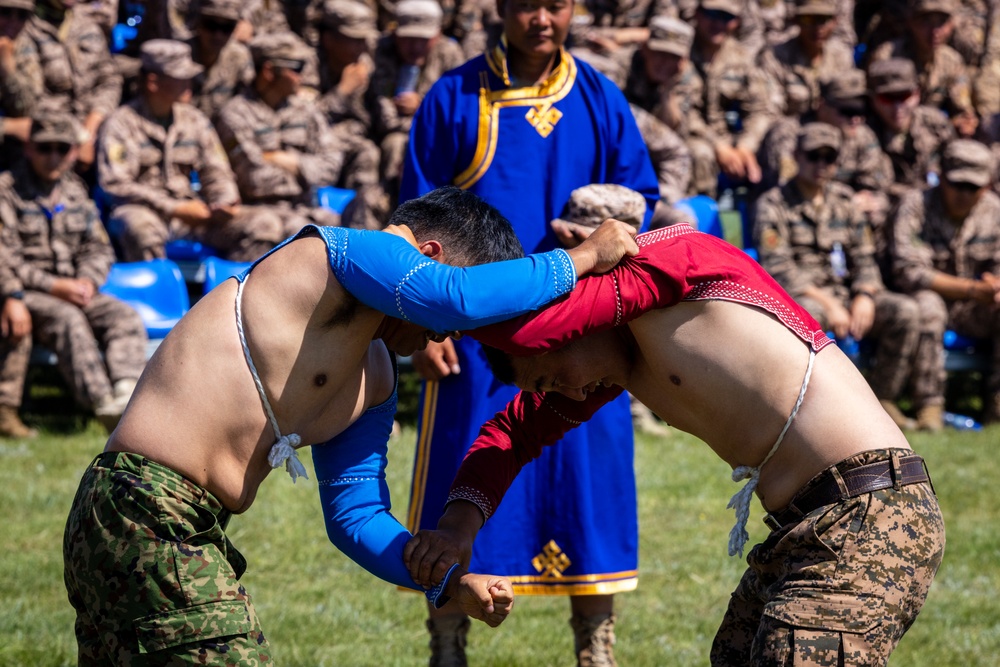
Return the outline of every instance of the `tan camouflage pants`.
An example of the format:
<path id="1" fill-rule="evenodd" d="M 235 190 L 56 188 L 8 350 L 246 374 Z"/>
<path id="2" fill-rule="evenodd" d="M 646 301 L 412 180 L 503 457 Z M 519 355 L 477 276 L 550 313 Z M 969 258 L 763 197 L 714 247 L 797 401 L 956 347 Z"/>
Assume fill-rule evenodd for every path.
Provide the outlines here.
<path id="1" fill-rule="evenodd" d="M 123 230 L 120 241 L 124 261 L 129 262 L 165 257 L 165 245 L 170 240 L 180 238 L 190 238 L 216 248 L 225 258 L 234 261 L 253 261 L 282 241 L 285 237 L 286 217 L 277 210 L 270 207 L 242 206 L 239 214 L 227 222 L 211 224 L 193 228 L 177 220 L 166 220 L 155 211 L 147 207 L 134 204 L 127 204 L 114 208 L 110 218 L 121 223 Z"/>
<path id="2" fill-rule="evenodd" d="M 68 519 L 64 537 L 64 578 L 70 601 L 77 613 L 75 625 L 79 665 L 271 665 L 270 647 L 262 632 L 252 601 L 239 582 L 247 563 L 223 533 L 230 513 L 208 492 L 169 469 L 135 454 L 109 452 L 99 455 L 83 477 Z"/>
<path id="3" fill-rule="evenodd" d="M 749 566 L 733 595 L 711 650 L 711 665 L 744 667 L 807 665 L 828 667 L 882 666 L 921 609 L 943 555 L 945 543 L 944 525 L 938 504 L 929 482 L 896 488 L 890 487 L 820 508 L 800 520 L 772 533 L 752 550 L 747 559 Z M 838 469 L 889 459 L 890 450 L 876 450 L 857 455 L 838 464 Z"/>
<path id="4" fill-rule="evenodd" d="M 138 379 L 144 367 L 147 343 L 147 334 L 139 314 L 127 304 L 105 294 L 97 293 L 86 307 L 81 308 L 56 297 L 41 292 L 29 291 L 25 293 L 25 304 L 32 316 L 33 338 L 38 345 L 51 349 L 58 357 L 58 369 L 70 388 L 77 403 L 90 410 L 103 398 L 111 394 L 113 384 L 122 379 Z"/>
<path id="5" fill-rule="evenodd" d="M 25 380 L 29 365 L 32 346 L 31 336 L 26 336 L 16 344 L 12 344 L 10 339 L 0 337 L 0 406 L 5 406 L 17 408 L 21 407 Z"/>

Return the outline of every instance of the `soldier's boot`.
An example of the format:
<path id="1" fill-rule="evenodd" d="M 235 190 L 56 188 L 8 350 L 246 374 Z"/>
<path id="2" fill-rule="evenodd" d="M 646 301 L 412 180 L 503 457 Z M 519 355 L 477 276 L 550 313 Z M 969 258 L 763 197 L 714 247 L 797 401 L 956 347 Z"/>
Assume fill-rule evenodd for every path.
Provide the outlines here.
<path id="1" fill-rule="evenodd" d="M 109 434 L 116 428 L 128 402 L 131 392 L 122 396 L 113 391 L 98 402 L 94 409 L 94 413 L 99 422 L 103 425 Z"/>
<path id="2" fill-rule="evenodd" d="M 985 406 L 983 419 L 984 423 L 991 424 L 1000 422 L 1000 392 L 994 393 L 987 397 Z"/>
<path id="3" fill-rule="evenodd" d="M 918 410 L 917 417 L 917 426 L 919 430 L 934 433 L 940 432 L 943 428 L 944 424 L 943 413 L 944 413 L 943 406 L 939 404 L 924 405 Z"/>
<path id="4" fill-rule="evenodd" d="M 918 422 L 906 416 L 892 400 L 886 399 L 879 399 L 880 404 L 896 425 L 903 430 L 915 430 L 918 426 Z"/>
<path id="5" fill-rule="evenodd" d="M 128 378 L 124 379 L 121 379 L 115 382 L 113 388 L 113 393 L 116 399 L 123 399 L 127 402 L 134 391 L 137 384 L 137 380 L 132 378 Z"/>
<path id="6" fill-rule="evenodd" d="M 431 636 L 430 643 L 431 655 L 428 667 L 467 667 L 465 650 L 470 621 L 467 616 L 456 614 L 429 619 L 425 622 Z"/>
<path id="7" fill-rule="evenodd" d="M 578 667 L 617 667 L 612 648 L 616 640 L 614 632 L 615 617 L 613 613 L 583 617 L 575 614 L 570 620 L 570 624 L 573 631 Z"/>
<path id="8" fill-rule="evenodd" d="M 4 405 L 0 405 L 0 437 L 27 439 L 33 438 L 37 436 L 37 431 L 25 425 L 20 418 L 16 407 Z"/>

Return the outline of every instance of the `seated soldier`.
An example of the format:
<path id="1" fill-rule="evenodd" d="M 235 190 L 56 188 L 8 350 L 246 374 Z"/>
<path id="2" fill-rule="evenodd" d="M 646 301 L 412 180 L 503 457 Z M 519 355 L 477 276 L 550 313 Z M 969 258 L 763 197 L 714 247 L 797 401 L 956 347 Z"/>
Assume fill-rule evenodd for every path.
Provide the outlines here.
<path id="1" fill-rule="evenodd" d="M 85 184 L 72 170 L 83 130 L 69 113 L 39 108 L 34 116 L 24 158 L 11 170 L 0 175 L 0 221 L 2 241 L 14 262 L 14 272 L 32 321 L 33 341 L 52 350 L 58 358 L 58 367 L 79 405 L 94 412 L 109 430 L 118 422 L 145 363 L 147 337 L 141 318 L 134 309 L 115 298 L 99 292 L 114 261 L 114 253 L 93 201 L 89 198 Z"/>
<path id="2" fill-rule="evenodd" d="M 824 123 L 808 123 L 800 133 L 795 151 L 796 175 L 788 184 L 766 191 L 756 203 L 754 241 L 762 265 L 788 293 L 828 331 L 832 331 L 839 340 L 873 338 L 879 343 L 868 379 L 878 400 L 901 429 L 919 428 L 935 431 L 942 428 L 942 407 L 937 394 L 924 395 L 930 379 L 942 371 L 935 349 L 918 350 L 921 340 L 918 304 L 913 298 L 885 290 L 875 258 L 872 233 L 849 188 L 833 179 L 843 138 L 839 129 Z M 896 402 L 911 381 L 918 423 L 903 414 Z"/>
<path id="3" fill-rule="evenodd" d="M 31 316 L 24 303 L 24 293 L 14 271 L 14 262 L 7 246 L 0 243 L 0 316 L 0 437 L 29 439 L 37 436 L 37 431 L 25 425 L 19 415 L 31 351 Z"/>
<path id="4" fill-rule="evenodd" d="M 945 539 L 942 517 L 926 470 L 850 360 L 827 337 L 820 326 L 742 251 L 717 238 L 677 225 L 638 236 L 639 254 L 624 260 L 610 274 L 583 279 L 571 295 L 537 312 L 472 332 L 473 337 L 507 352 L 490 353 L 498 379 L 514 382 L 522 391 L 482 429 L 457 475 L 437 531 L 419 532 L 407 545 L 403 555 L 416 582 L 438 581 L 452 561 L 469 559 L 475 537 L 523 466 L 621 391 L 630 391 L 668 423 L 700 438 L 733 469 L 733 480 L 747 483 L 730 501 L 738 517 L 729 539 L 729 554 L 742 553 L 747 537 L 745 525 L 754 491 L 761 498 L 772 533 L 748 555 L 748 568 L 734 594 L 711 651 L 712 665 L 787 664 L 883 664 L 922 607 L 943 554 Z"/>
<path id="5" fill-rule="evenodd" d="M 83 478 L 66 526 L 64 545 L 65 581 L 76 616 L 80 663 L 182 662 L 264 664 L 272 657 L 252 603 L 239 581 L 247 565 L 224 532 L 231 514 L 247 511 L 270 470 L 284 466 L 294 479 L 306 473 L 296 447 L 314 444 L 313 455 L 328 536 L 339 549 L 378 577 L 409 588 L 419 588 L 402 565 L 402 549 L 410 534 L 392 517 L 385 473 L 387 448 L 397 396 L 396 353 L 409 354 L 448 332 L 485 324 L 538 307 L 574 288 L 578 274 L 611 268 L 624 253 L 637 251 L 624 223 L 607 223 L 581 246 L 484 266 L 469 266 L 523 255 L 510 223 L 473 194 L 447 187 L 406 203 L 395 213 L 396 232 L 414 244 L 389 233 L 309 226 L 238 277 L 212 290 L 179 322 L 155 352 L 119 425 Z M 508 613 L 513 595 L 509 579 L 458 573 L 427 597 L 443 605 L 442 591 L 456 596 L 464 611 L 497 626 Z M 193 576 L 207 567 L 212 576 Z"/>
<path id="6" fill-rule="evenodd" d="M 240 0 L 203 0 L 194 7 L 194 36 L 191 41 L 193 60 L 205 69 L 192 80 L 193 99 L 192 103 L 210 119 L 214 118 L 224 104 L 238 93 L 240 88 L 253 79 L 253 67 L 250 53 L 246 46 L 233 36 L 240 19 Z"/>

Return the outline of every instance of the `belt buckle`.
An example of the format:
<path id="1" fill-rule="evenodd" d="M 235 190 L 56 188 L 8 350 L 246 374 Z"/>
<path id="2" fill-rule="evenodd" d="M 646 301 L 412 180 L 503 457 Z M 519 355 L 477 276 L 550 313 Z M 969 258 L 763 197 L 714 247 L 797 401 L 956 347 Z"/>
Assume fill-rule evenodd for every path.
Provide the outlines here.
<path id="1" fill-rule="evenodd" d="M 772 532 L 780 530 L 784 526 L 773 516 L 775 515 L 769 513 L 763 517 L 763 522 Z"/>

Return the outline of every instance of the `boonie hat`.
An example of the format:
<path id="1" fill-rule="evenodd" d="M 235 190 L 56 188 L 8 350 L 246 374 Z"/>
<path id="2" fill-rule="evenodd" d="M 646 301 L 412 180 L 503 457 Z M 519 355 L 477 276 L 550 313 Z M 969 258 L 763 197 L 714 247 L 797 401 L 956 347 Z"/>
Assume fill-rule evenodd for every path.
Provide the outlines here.
<path id="1" fill-rule="evenodd" d="M 915 65 L 911 60 L 899 58 L 890 59 L 877 61 L 871 64 L 868 70 L 868 82 L 870 90 L 875 94 L 887 94 L 912 91 L 918 87 L 918 83 Z"/>
<path id="2" fill-rule="evenodd" d="M 240 13 L 241 3 L 236 0 L 201 0 L 197 8 L 199 16 L 219 19 L 227 21 L 237 22 L 241 18 Z"/>
<path id="3" fill-rule="evenodd" d="M 829 124 L 820 122 L 812 122 L 803 126 L 798 135 L 797 144 L 798 149 L 804 152 L 808 152 L 822 148 L 828 148 L 839 152 L 842 143 L 841 133 L 839 129 Z"/>
<path id="4" fill-rule="evenodd" d="M 650 36 L 646 44 L 649 49 L 686 58 L 690 55 L 690 51 L 694 36 L 694 31 L 690 24 L 675 18 L 660 15 L 652 18 L 649 25 L 650 31 Z"/>
<path id="5" fill-rule="evenodd" d="M 977 141 L 966 139 L 959 139 L 951 142 L 945 147 L 942 157 L 942 171 L 946 180 L 955 183 L 969 183 L 982 187 L 988 185 L 992 180 L 994 161 L 993 154 L 987 146 Z"/>
<path id="6" fill-rule="evenodd" d="M 182 80 L 191 79 L 203 72 L 204 68 L 192 60 L 191 53 L 191 47 L 186 43 L 174 40 L 160 39 L 153 39 L 143 43 L 140 50 L 140 56 L 141 66 L 143 70 L 176 79 Z"/>
<path id="7" fill-rule="evenodd" d="M 395 34 L 402 37 L 413 37 L 430 39 L 440 34 L 443 16 L 440 4 L 434 0 L 404 0 L 397 5 L 396 12 L 397 24 Z"/>
<path id="8" fill-rule="evenodd" d="M 627 187 L 616 184 L 591 184 L 573 190 L 561 216 L 553 221 L 572 223 L 588 227 L 598 227 L 605 219 L 612 218 L 628 223 L 638 229 L 642 226 L 646 210 L 646 202 L 641 194 Z"/>
<path id="9" fill-rule="evenodd" d="M 737 17 L 742 15 L 742 8 L 741 3 L 737 0 L 700 0 L 699 5 L 702 9 L 709 10 L 724 11 Z"/>
<path id="10" fill-rule="evenodd" d="M 80 144 L 82 128 L 74 116 L 68 112 L 50 107 L 40 107 L 31 115 L 31 128 L 28 136 L 32 142 L 41 143 L 62 143 L 74 145 Z"/>
<path id="11" fill-rule="evenodd" d="M 309 48 L 301 38 L 288 30 L 269 33 L 265 33 L 253 38 L 249 45 L 252 57 L 255 63 L 278 60 L 289 61 L 306 61 L 311 53 Z"/>
<path id="12" fill-rule="evenodd" d="M 800 0 L 796 1 L 795 16 L 837 16 L 837 9 L 834 0 Z"/>
<path id="13" fill-rule="evenodd" d="M 324 3 L 321 21 L 322 25 L 328 28 L 334 29 L 346 37 L 358 39 L 365 39 L 376 36 L 378 32 L 373 11 L 365 4 L 357 0 L 328 0 Z"/>

